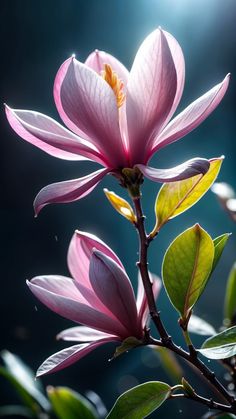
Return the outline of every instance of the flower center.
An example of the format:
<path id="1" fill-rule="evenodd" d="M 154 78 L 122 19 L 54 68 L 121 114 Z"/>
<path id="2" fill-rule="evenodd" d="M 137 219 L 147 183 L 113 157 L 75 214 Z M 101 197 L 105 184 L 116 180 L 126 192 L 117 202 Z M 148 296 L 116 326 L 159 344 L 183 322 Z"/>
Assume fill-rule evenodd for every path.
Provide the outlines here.
<path id="1" fill-rule="evenodd" d="M 116 97 L 117 105 L 119 109 L 123 104 L 125 99 L 125 94 L 123 91 L 124 84 L 123 83 L 118 77 L 116 73 L 114 72 L 109 64 L 104 64 L 104 69 L 101 74 L 104 80 L 109 84 L 113 91 Z"/>

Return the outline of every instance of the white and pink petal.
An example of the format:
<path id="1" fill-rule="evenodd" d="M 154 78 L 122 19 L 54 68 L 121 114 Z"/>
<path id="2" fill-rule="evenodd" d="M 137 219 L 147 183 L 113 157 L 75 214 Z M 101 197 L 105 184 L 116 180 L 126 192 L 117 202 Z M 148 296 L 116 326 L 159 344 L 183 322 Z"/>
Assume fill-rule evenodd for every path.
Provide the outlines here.
<path id="1" fill-rule="evenodd" d="M 76 345 L 64 349 L 54 354 L 45 360 L 37 370 L 36 377 L 39 377 L 51 373 L 56 372 L 69 366 L 73 364 L 85 356 L 98 347 L 106 343 L 113 341 L 113 338 L 105 338 L 107 339 L 102 339 L 95 342 Z"/>
<path id="2" fill-rule="evenodd" d="M 134 336 L 138 337 L 140 331 L 138 327 L 136 303 L 132 286 L 126 273 L 114 260 L 97 250 L 95 250 L 91 258 L 89 271 L 90 281 L 95 293 L 103 303 L 124 326 L 129 331 L 128 336 Z"/>
<path id="3" fill-rule="evenodd" d="M 145 177 L 155 182 L 165 183 L 169 182 L 173 182 L 186 179 L 200 174 L 204 175 L 209 170 L 210 164 L 209 160 L 201 158 L 196 158 L 188 160 L 184 163 L 174 167 L 175 168 L 163 169 L 158 169 L 140 164 L 136 165 Z"/>
<path id="4" fill-rule="evenodd" d="M 68 251 L 67 260 L 69 269 L 71 274 L 76 281 L 81 284 L 91 289 L 91 285 L 89 279 L 89 269 L 90 259 L 95 248 L 110 257 L 115 261 L 122 267 L 123 266 L 120 260 L 117 255 L 113 252 L 111 248 L 104 243 L 104 242 L 94 235 L 89 233 L 76 230 L 71 240 Z"/>
<path id="5" fill-rule="evenodd" d="M 223 98 L 227 90 L 229 84 L 230 76 L 229 73 L 220 84 L 215 86 L 210 90 L 193 102 L 170 122 L 156 139 L 153 146 L 152 150 L 149 155 L 149 158 L 158 150 L 178 140 L 186 135 L 202 123 L 214 110 L 219 104 Z"/>
<path id="6" fill-rule="evenodd" d="M 85 176 L 84 177 L 67 181 L 54 183 L 46 186 L 39 192 L 34 201 L 34 206 L 36 217 L 43 207 L 49 204 L 56 203 L 64 203 L 73 202 L 78 200 L 84 197 L 90 193 L 110 170 L 108 169 L 101 169 L 97 171 Z"/>
<path id="7" fill-rule="evenodd" d="M 61 117 L 65 124 L 77 134 L 82 135 L 96 146 L 103 156 L 108 167 L 113 167 L 124 166 L 125 162 L 125 158 L 123 146 L 119 128 L 117 104 L 115 94 L 107 82 L 94 71 L 84 64 L 79 62 L 75 58 L 71 58 L 70 61 L 66 61 L 59 70 L 55 80 L 54 95 L 57 107 Z"/>
<path id="8" fill-rule="evenodd" d="M 129 140 L 129 146 L 131 157 L 131 165 L 144 162 L 146 153 L 145 146 L 148 145 L 161 129 L 172 109 L 176 97 L 177 85 L 177 79 L 175 63 L 172 54 L 167 38 L 161 29 L 157 29 L 146 38 L 140 47 L 137 53 L 132 67 L 130 73 L 127 89 L 126 111 Z"/>
<path id="9" fill-rule="evenodd" d="M 45 305 L 50 309 L 63 317 L 75 322 L 101 331 L 110 334 L 120 336 L 123 338 L 127 337 L 128 333 L 127 329 L 120 323 L 118 319 L 113 318 L 99 311 L 96 307 L 92 307 L 83 302 L 81 302 L 77 299 L 65 296 L 60 293 L 51 291 L 51 285 L 49 286 L 44 280 L 43 284 L 39 276 L 27 282 L 27 284 L 34 295 Z"/>
<path id="10" fill-rule="evenodd" d="M 103 158 L 94 145 L 70 132 L 56 121 L 49 117 L 38 112 L 26 110 L 12 109 L 7 104 L 5 108 L 6 112 L 6 115 L 11 126 L 18 135 L 35 146 L 49 154 L 55 157 L 67 160 L 85 160 L 89 159 L 104 165 Z"/>
<path id="11" fill-rule="evenodd" d="M 72 327 L 68 329 L 64 330 L 57 335 L 57 339 L 59 340 L 60 339 L 65 341 L 86 342 L 93 342 L 102 339 L 106 338 L 111 337 L 114 339 L 118 339 L 119 341 L 119 338 L 114 335 L 110 335 L 106 333 L 97 330 L 84 326 L 75 326 L 77 327 Z"/>
<path id="12" fill-rule="evenodd" d="M 85 62 L 85 66 L 86 65 L 92 69 L 97 73 L 102 76 L 102 71 L 104 71 L 104 67 L 107 63 L 118 76 L 119 79 L 124 83 L 124 87 L 126 88 L 128 80 L 129 74 L 129 72 L 123 64 L 116 58 L 110 54 L 103 51 L 97 50 L 96 50 L 90 54 L 87 58 Z"/>

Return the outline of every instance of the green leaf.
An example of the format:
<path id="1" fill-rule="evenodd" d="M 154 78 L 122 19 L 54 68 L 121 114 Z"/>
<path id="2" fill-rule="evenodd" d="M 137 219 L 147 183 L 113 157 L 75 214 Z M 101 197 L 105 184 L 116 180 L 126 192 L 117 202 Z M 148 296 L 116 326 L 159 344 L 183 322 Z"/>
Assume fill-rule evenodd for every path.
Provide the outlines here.
<path id="1" fill-rule="evenodd" d="M 35 380 L 35 375 L 33 371 L 17 356 L 6 350 L 0 352 L 6 367 L 4 368 L 0 368 L 0 374 L 4 376 L 15 388 L 21 397 L 24 403 L 34 411 L 38 411 L 39 409 L 38 405 L 42 407 L 46 411 L 50 409 L 50 405 L 48 401 L 42 392 L 41 384 L 39 380 Z"/>
<path id="2" fill-rule="evenodd" d="M 86 399 L 78 393 L 73 390 L 66 387 L 54 387 L 50 386 L 47 389 L 48 396 L 52 404 L 53 409 L 56 415 L 60 419 L 94 419 L 98 418 L 97 414 L 92 404 Z"/>
<path id="3" fill-rule="evenodd" d="M 37 414 L 41 410 L 39 406 L 35 401 L 34 399 L 18 381 L 10 374 L 6 368 L 2 367 L 0 367 L 0 375 L 6 379 L 7 379 L 10 384 L 14 387 L 22 401 L 33 413 L 35 418 Z"/>
<path id="4" fill-rule="evenodd" d="M 118 398 L 113 407 L 106 418 L 107 419 L 142 419 L 146 417 L 150 414 L 162 404 L 169 396 L 171 392 L 171 387 L 167 384 L 162 382 L 155 381 L 144 383 L 133 388 L 124 393 Z"/>
<path id="5" fill-rule="evenodd" d="M 215 253 L 213 262 L 212 271 L 214 270 L 221 256 L 225 246 L 231 233 L 226 233 L 220 236 L 219 236 L 213 240 L 214 245 L 215 249 Z"/>
<path id="6" fill-rule="evenodd" d="M 155 204 L 156 224 L 153 231 L 151 232 L 151 236 L 154 236 L 167 221 L 182 213 L 194 205 L 209 189 L 217 177 L 220 170 L 223 159 L 223 157 L 219 158 L 213 159 L 210 160 L 210 167 L 208 171 L 204 176 L 201 174 L 188 179 L 164 184 L 161 188 L 157 196 Z"/>
<path id="7" fill-rule="evenodd" d="M 196 394 L 195 391 L 188 381 L 183 377 L 182 377 L 181 381 L 185 394 L 189 395 L 190 396 L 194 396 Z"/>
<path id="8" fill-rule="evenodd" d="M 206 357 L 212 359 L 223 359 L 231 357 L 236 355 L 236 326 L 226 329 L 222 332 L 209 338 L 205 341 L 200 349 L 197 350 Z"/>
<path id="9" fill-rule="evenodd" d="M 160 347 L 157 347 L 153 348 L 155 353 L 156 353 L 160 360 L 162 368 L 163 368 L 170 378 L 174 384 L 176 384 L 180 382 L 182 378 L 183 374 L 183 371 L 174 353 L 167 349 L 167 348 Z"/>
<path id="10" fill-rule="evenodd" d="M 143 345 L 142 341 L 141 341 L 136 338 L 132 336 L 127 338 L 116 348 L 113 358 L 115 358 L 119 356 L 125 352 L 126 352 L 138 346 Z"/>
<path id="11" fill-rule="evenodd" d="M 214 255 L 214 246 L 213 241 L 209 235 L 200 225 L 196 225 L 186 230 L 181 234 L 172 242 L 167 250 L 163 260 L 162 273 L 164 285 L 170 300 L 173 305 L 180 314 L 183 320 L 187 319 L 192 308 L 201 295 L 206 285 L 209 276 L 211 272 Z"/>
<path id="12" fill-rule="evenodd" d="M 236 262 L 235 262 L 231 269 L 228 279 L 227 284 L 225 297 L 224 308 L 224 315 L 230 324 L 236 312 Z"/>
<path id="13" fill-rule="evenodd" d="M 217 333 L 213 326 L 201 318 L 197 316 L 193 315 L 192 314 L 188 323 L 188 331 L 192 333 L 195 333 L 199 335 L 211 336 L 216 334 Z"/>

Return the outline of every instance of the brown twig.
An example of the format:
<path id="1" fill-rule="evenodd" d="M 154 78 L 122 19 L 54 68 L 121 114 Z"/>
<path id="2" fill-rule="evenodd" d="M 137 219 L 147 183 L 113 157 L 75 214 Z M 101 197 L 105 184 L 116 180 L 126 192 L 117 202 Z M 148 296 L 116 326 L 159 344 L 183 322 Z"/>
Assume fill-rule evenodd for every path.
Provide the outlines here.
<path id="1" fill-rule="evenodd" d="M 152 286 L 148 270 L 148 263 L 147 252 L 151 239 L 147 236 L 144 223 L 145 219 L 142 209 L 140 196 L 136 197 L 133 197 L 133 201 L 135 209 L 137 220 L 135 225 L 139 236 L 139 260 L 137 263 L 142 279 L 149 306 L 150 315 L 160 336 L 160 341 L 150 338 L 150 343 L 158 346 L 162 346 L 167 348 L 186 360 L 198 369 L 207 380 L 230 405 L 231 406 L 226 406 L 226 410 L 222 407 L 226 405 L 221 405 L 221 410 L 236 413 L 236 400 L 227 390 L 216 377 L 214 372 L 209 369 L 198 357 L 198 353 L 193 346 L 190 352 L 187 352 L 183 349 L 175 344 L 166 329 L 160 317 L 160 313 L 157 309 L 153 293 Z M 197 401 L 200 401 L 201 396 L 199 396 Z M 219 402 L 217 406 L 220 406 Z"/>

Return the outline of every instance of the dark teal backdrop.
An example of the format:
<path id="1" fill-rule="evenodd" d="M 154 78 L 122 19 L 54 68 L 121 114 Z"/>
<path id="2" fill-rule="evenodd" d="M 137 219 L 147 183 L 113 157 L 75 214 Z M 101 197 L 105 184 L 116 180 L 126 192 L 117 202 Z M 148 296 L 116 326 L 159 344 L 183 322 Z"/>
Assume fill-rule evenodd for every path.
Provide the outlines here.
<path id="1" fill-rule="evenodd" d="M 53 101 L 52 92 L 54 77 L 61 63 L 73 53 L 83 61 L 90 52 L 96 48 L 109 52 L 118 57 L 129 68 L 139 45 L 147 34 L 160 25 L 175 36 L 183 48 L 186 61 L 186 84 L 179 110 L 220 81 L 228 72 L 232 72 L 232 80 L 227 94 L 220 106 L 200 127 L 183 139 L 159 153 L 151 162 L 159 167 L 173 166 L 193 157 L 199 156 L 208 158 L 224 154 L 226 158 L 219 179 L 229 182 L 236 188 L 235 104 L 236 90 L 236 38 L 235 34 L 236 6 L 235 0 L 60 0 L 54 1 L 18 0 L 2 0 L 0 33 L 1 45 L 1 102 L 7 102 L 11 107 L 37 110 L 59 120 Z M 36 220 L 33 215 L 32 202 L 37 192 L 48 183 L 79 177 L 96 166 L 90 163 L 76 163 L 59 160 L 49 156 L 18 138 L 8 125 L 2 106 L 1 115 L 1 202 L 0 206 L 1 240 L 1 275 L 0 332 L 1 346 L 20 355 L 34 370 L 48 356 L 66 345 L 55 341 L 55 334 L 72 324 L 44 308 L 30 293 L 25 284 L 25 280 L 39 274 L 67 274 L 66 253 L 71 236 L 76 228 L 96 234 L 108 243 L 120 256 L 136 288 L 137 236 L 128 222 L 117 215 L 105 199 L 102 188 L 106 187 L 126 196 L 115 181 L 107 177 L 95 191 L 84 199 L 73 204 L 49 206 L 44 209 Z M 44 378 L 44 384 L 72 386 L 83 394 L 90 389 L 98 393 L 109 409 L 119 393 L 129 386 L 152 379 L 168 380 L 156 359 L 148 349 L 127 354 L 115 361 L 107 363 L 115 348 L 108 345 L 66 370 Z M 153 245 L 150 254 L 150 269 L 159 275 L 163 254 L 171 240 L 184 229 L 198 222 L 214 237 L 228 231 L 236 232 L 235 226 L 221 210 L 212 193 L 208 194 L 193 208 L 167 225 Z M 221 318 L 224 287 L 227 273 L 236 257 L 236 234 L 234 234 L 207 290 L 195 311 L 218 327 Z M 152 417 L 164 417 L 166 410 L 171 417 L 189 418 L 190 407 L 192 419 L 199 417 L 203 411 L 199 406 L 191 407 L 189 403 L 171 402 Z M 153 204 L 160 185 L 145 181 L 143 192 L 148 225 L 151 229 L 154 222 Z M 173 336 L 177 337 L 177 318 L 163 291 L 158 303 L 163 317 Z M 13 401 L 14 395 L 1 379 L 2 403 Z M 192 377 L 194 384 L 199 391 L 207 391 L 200 380 Z M 196 345 L 201 341 L 195 338 Z M 192 374 L 187 370 L 186 377 Z"/>

